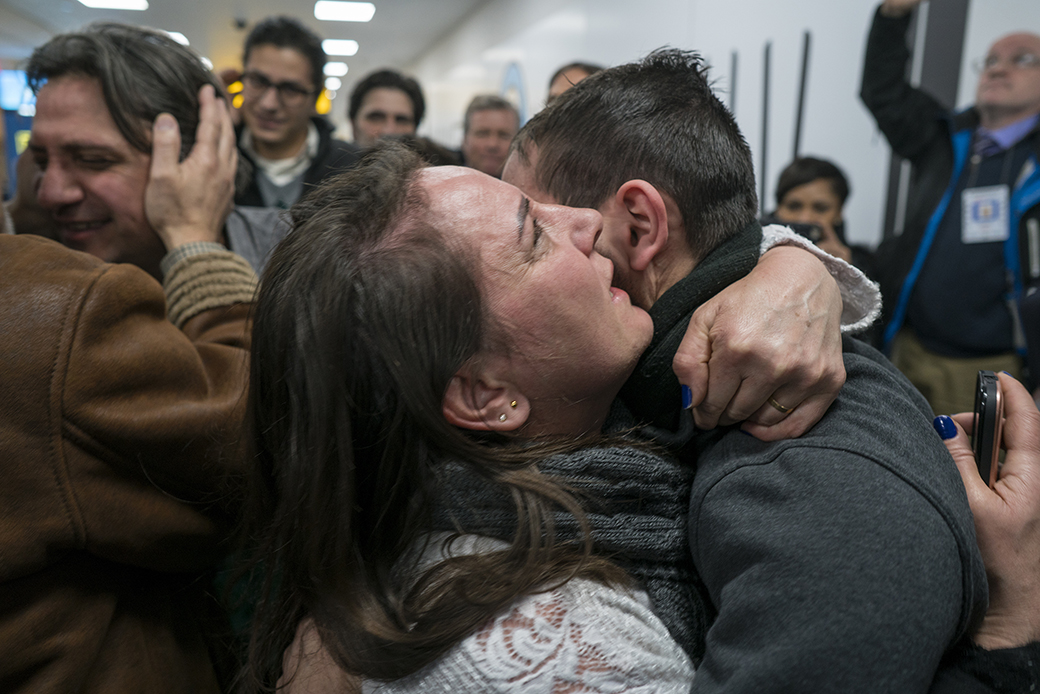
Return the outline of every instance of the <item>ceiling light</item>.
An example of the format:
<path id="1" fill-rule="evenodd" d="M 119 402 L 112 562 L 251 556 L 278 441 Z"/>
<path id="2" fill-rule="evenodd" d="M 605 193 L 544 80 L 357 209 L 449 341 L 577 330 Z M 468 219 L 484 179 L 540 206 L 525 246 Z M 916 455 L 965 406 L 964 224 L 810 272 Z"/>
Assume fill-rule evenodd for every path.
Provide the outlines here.
<path id="1" fill-rule="evenodd" d="M 366 2 L 347 2 L 335 0 L 318 0 L 314 7 L 314 15 L 317 19 L 327 21 L 342 21 L 367 22 L 371 20 L 375 12 L 374 4 Z"/>
<path id="2" fill-rule="evenodd" d="M 179 32 L 171 31 L 165 32 L 174 40 L 182 45 L 186 46 L 190 45 L 188 40 L 185 35 Z"/>
<path id="3" fill-rule="evenodd" d="M 326 76 L 341 77 L 347 74 L 348 70 L 347 64 L 343 62 L 327 62 L 324 67 L 324 73 Z"/>
<path id="4" fill-rule="evenodd" d="M 326 90 L 332 91 L 336 91 L 340 89 L 342 85 L 342 81 L 337 77 L 326 77 L 324 84 Z"/>
<path id="5" fill-rule="evenodd" d="M 322 48 L 327 55 L 340 56 L 352 56 L 356 54 L 358 50 L 358 43 L 354 40 L 347 40 L 327 39 L 322 41 Z"/>
<path id="6" fill-rule="evenodd" d="M 126 10 L 143 11 L 148 9 L 149 5 L 147 0 L 78 0 L 85 6 L 94 9 L 111 9 Z"/>

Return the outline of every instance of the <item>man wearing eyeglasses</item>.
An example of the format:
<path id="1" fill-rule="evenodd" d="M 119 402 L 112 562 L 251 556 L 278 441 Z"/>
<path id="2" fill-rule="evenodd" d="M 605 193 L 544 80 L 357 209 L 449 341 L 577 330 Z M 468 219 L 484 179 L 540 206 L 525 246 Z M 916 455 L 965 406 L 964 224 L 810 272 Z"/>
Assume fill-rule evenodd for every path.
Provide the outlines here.
<path id="1" fill-rule="evenodd" d="M 319 37 L 296 20 L 288 17 L 270 17 L 257 24 L 246 38 L 243 61 L 244 68 L 241 112 L 243 123 L 239 131 L 239 148 L 251 171 L 248 184 L 238 188 L 235 200 L 238 205 L 288 208 L 309 188 L 330 175 L 352 167 L 358 160 L 356 147 L 332 137 L 333 127 L 315 112 L 315 105 L 322 88 L 326 58 Z"/>
<path id="2" fill-rule="evenodd" d="M 977 64 L 980 73 L 974 107 L 953 114 L 928 94 L 909 85 L 905 74 L 910 55 L 905 41 L 911 12 L 922 0 L 885 0 L 878 10 L 868 38 L 861 95 L 896 154 L 909 159 L 915 168 L 903 233 L 882 243 L 877 256 L 884 303 L 884 343 L 894 362 L 924 394 L 937 414 L 972 410 L 976 370 L 1006 371 L 1021 378 L 1029 349 L 1040 350 L 1040 311 L 1028 294 L 1040 280 L 1040 35 L 1014 32 L 998 40 Z M 1040 364 L 1033 362 L 1034 382 Z"/>

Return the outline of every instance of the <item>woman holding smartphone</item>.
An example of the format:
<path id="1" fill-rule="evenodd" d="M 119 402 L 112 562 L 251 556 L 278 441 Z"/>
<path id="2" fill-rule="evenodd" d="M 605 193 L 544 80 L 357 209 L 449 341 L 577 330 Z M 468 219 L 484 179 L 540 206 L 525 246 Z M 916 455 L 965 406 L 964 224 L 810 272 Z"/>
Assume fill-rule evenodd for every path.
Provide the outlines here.
<path id="1" fill-rule="evenodd" d="M 1006 373 L 999 373 L 998 377 L 1002 390 L 1005 418 L 1001 444 L 1007 454 L 993 489 L 980 476 L 969 437 L 973 424 L 973 413 L 936 417 L 935 425 L 957 465 L 965 486 L 975 519 L 977 539 L 986 564 L 990 593 L 990 605 L 986 620 L 972 640 L 983 649 L 1014 649 L 1007 657 L 1021 656 L 1008 662 L 1010 676 L 1015 677 L 1014 665 L 1024 666 L 1020 674 L 1025 692 L 1040 679 L 1040 624 L 1040 414 L 1031 395 L 1022 384 Z"/>

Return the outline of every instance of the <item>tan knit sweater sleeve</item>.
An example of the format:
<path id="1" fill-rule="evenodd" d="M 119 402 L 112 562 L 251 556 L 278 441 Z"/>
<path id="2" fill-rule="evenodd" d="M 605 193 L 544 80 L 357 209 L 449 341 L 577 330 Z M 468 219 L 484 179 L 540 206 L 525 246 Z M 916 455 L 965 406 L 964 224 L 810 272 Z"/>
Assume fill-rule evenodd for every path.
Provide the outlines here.
<path id="1" fill-rule="evenodd" d="M 257 275 L 246 260 L 228 250 L 219 249 L 213 244 L 206 244 L 212 247 L 193 254 L 183 254 L 166 270 L 163 285 L 167 300 L 168 319 L 179 329 L 193 317 L 204 311 L 234 304 L 252 302 L 258 285 Z"/>

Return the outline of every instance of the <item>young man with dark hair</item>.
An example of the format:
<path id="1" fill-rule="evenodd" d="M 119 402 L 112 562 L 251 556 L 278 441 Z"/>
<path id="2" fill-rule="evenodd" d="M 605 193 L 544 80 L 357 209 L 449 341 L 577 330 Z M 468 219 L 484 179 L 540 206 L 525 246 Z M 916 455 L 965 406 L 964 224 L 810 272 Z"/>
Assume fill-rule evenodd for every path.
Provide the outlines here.
<path id="1" fill-rule="evenodd" d="M 963 680 L 964 672 L 939 670 L 945 651 L 970 673 L 981 662 L 992 672 L 1000 668 L 967 639 L 986 607 L 986 584 L 969 508 L 957 470 L 932 430 L 928 404 L 881 355 L 848 338 L 843 345 L 848 380 L 833 407 L 803 438 L 767 444 L 725 428 L 690 433 L 668 395 L 680 389 L 672 364 L 694 310 L 746 275 L 757 262 L 764 230 L 757 224 L 752 157 L 732 117 L 714 96 L 698 58 L 676 51 L 659 51 L 639 63 L 613 68 L 585 80 L 524 126 L 503 176 L 537 199 L 599 208 L 605 220 L 596 248 L 612 259 L 634 302 L 650 310 L 655 336 L 620 396 L 638 420 L 674 433 L 663 439 L 696 467 L 690 509 L 690 550 L 701 581 L 694 618 L 683 625 L 691 656 L 700 663 L 692 691 L 922 691 Z M 789 410 L 780 390 L 769 402 L 776 409 Z M 676 355 L 674 369 L 681 374 L 690 364 Z M 999 621 L 1010 605 L 1001 605 L 992 616 Z M 611 165 L 592 163 L 609 152 Z M 1029 671 L 1023 659 L 1016 674 Z"/>
<path id="2" fill-rule="evenodd" d="M 497 178 L 501 176 L 511 142 L 520 127 L 520 118 L 516 107 L 508 101 L 496 95 L 478 95 L 472 99 L 466 110 L 464 117 L 464 131 L 461 152 L 463 164 Z"/>
<path id="3" fill-rule="evenodd" d="M 355 144 L 362 149 L 370 147 L 382 136 L 391 135 L 414 134 L 422 120 L 425 110 L 425 99 L 417 81 L 394 70 L 384 69 L 369 74 L 356 85 L 350 97 L 348 114 L 353 130 Z"/>
<path id="4" fill-rule="evenodd" d="M 351 167 L 357 163 L 356 149 L 349 144 L 333 138 L 333 126 L 315 113 L 315 105 L 323 87 L 326 58 L 319 37 L 295 19 L 281 16 L 267 18 L 256 25 L 246 39 L 243 58 L 242 124 L 238 135 L 239 148 L 251 171 L 248 181 L 236 194 L 236 203 L 242 205 L 287 208 L 326 177 Z"/>

